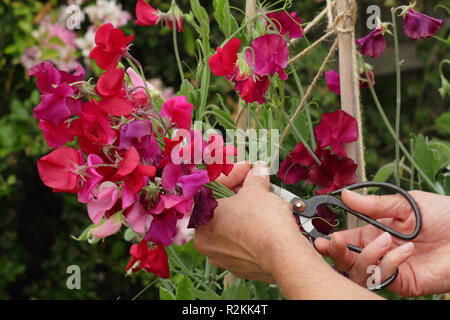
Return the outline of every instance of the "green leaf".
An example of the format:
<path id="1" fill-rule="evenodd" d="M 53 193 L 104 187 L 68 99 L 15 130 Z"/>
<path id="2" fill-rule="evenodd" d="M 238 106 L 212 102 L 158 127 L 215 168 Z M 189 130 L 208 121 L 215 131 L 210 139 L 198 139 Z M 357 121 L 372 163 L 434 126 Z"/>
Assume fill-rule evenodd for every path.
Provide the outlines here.
<path id="1" fill-rule="evenodd" d="M 186 97 L 188 101 L 189 102 L 195 106 L 197 106 L 200 101 L 199 94 L 200 96 L 200 94 L 199 90 L 195 89 L 188 79 L 184 79 L 181 85 L 179 90 L 176 95 L 179 96 L 186 96 Z"/>
<path id="2" fill-rule="evenodd" d="M 182 246 L 174 245 L 172 246 L 175 251 L 184 264 L 189 270 L 193 270 L 199 265 L 206 259 L 204 255 L 200 254 L 195 248 L 193 242 L 193 240 L 189 241 L 189 242 Z"/>
<path id="3" fill-rule="evenodd" d="M 378 169 L 372 180 L 378 182 L 386 182 L 393 174 L 395 170 L 395 163 L 390 163 L 386 164 Z M 378 190 L 380 188 L 372 187 L 374 188 L 369 188 L 369 192 L 374 192 Z"/>
<path id="4" fill-rule="evenodd" d="M 210 31 L 209 24 L 209 17 L 205 8 L 201 6 L 198 0 L 190 0 L 191 9 L 195 17 L 199 23 L 200 25 L 200 31 L 202 35 L 208 35 Z"/>
<path id="5" fill-rule="evenodd" d="M 434 151 L 436 148 L 430 147 L 430 146 L 425 139 L 423 135 L 418 135 L 416 139 L 415 148 L 414 153 L 416 162 L 425 174 L 430 178 L 432 182 L 436 182 L 436 175 L 439 170 L 443 167 L 441 156 Z"/>
<path id="6" fill-rule="evenodd" d="M 450 111 L 449 111 L 442 114 L 435 120 L 436 126 L 438 131 L 444 134 L 450 134 Z"/>
<path id="7" fill-rule="evenodd" d="M 189 290 L 193 296 L 194 296 L 198 299 L 203 300 L 222 300 L 222 298 L 218 295 L 214 293 L 200 290 L 194 288 Z"/>
<path id="8" fill-rule="evenodd" d="M 234 284 L 226 289 L 224 291 L 222 295 L 224 300 L 250 300 L 250 290 L 247 283 L 241 283 L 239 284 Z"/>
<path id="9" fill-rule="evenodd" d="M 190 290 L 195 288 L 191 280 L 185 275 L 183 275 L 177 283 L 176 296 L 176 300 L 195 300 L 195 297 Z"/>
<path id="10" fill-rule="evenodd" d="M 234 120 L 228 112 L 221 109 L 218 106 L 214 105 L 209 105 L 209 108 L 213 110 L 206 112 L 208 113 L 212 113 L 221 126 L 222 126 L 226 129 L 236 129 L 236 124 Z"/>
<path id="11" fill-rule="evenodd" d="M 228 0 L 213 0 L 214 10 L 214 16 L 219 25 L 219 27 L 224 34 L 227 39 L 238 29 L 238 25 L 235 19 L 231 14 Z"/>
<path id="12" fill-rule="evenodd" d="M 159 293 L 160 295 L 160 300 L 176 300 L 176 298 L 173 294 L 163 287 L 160 287 Z"/>

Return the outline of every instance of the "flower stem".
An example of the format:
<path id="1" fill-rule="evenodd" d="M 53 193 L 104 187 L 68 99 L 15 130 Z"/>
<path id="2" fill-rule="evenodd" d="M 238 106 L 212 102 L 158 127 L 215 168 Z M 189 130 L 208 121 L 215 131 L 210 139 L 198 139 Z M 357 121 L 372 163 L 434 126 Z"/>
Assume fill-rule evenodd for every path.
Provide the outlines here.
<path id="1" fill-rule="evenodd" d="M 389 132 L 395 141 L 398 141 L 399 147 L 410 162 L 414 166 L 418 173 L 427 183 L 434 193 L 442 194 L 442 192 L 435 186 L 431 180 L 424 172 L 416 162 L 403 144 L 399 140 L 383 109 L 381 105 L 372 83 L 370 80 L 368 83 L 371 94 L 373 98 L 378 111 L 383 121 Z M 365 67 L 364 71 L 366 75 L 367 79 L 371 79 L 369 77 L 368 71 Z"/>
<path id="2" fill-rule="evenodd" d="M 179 71 L 181 80 L 182 83 L 184 80 L 184 74 L 180 57 L 179 52 L 177 40 L 177 31 L 175 25 L 176 27 L 176 21 L 173 22 L 174 27 L 172 28 L 173 42 L 175 55 Z"/>
<path id="3" fill-rule="evenodd" d="M 400 129 L 401 107 L 401 77 L 400 62 L 399 53 L 398 36 L 396 20 L 396 15 L 394 10 L 395 9 L 391 10 L 393 28 L 394 44 L 395 56 L 396 78 L 396 107 L 395 130 L 396 137 L 395 146 L 395 173 L 396 185 L 400 187 Z"/>

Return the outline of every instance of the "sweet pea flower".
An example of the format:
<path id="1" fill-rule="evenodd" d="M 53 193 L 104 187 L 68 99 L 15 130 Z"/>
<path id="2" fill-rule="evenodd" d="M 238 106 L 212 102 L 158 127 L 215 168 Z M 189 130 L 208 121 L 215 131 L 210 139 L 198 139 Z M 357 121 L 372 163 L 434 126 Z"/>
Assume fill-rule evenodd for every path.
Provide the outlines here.
<path id="1" fill-rule="evenodd" d="M 129 149 L 131 147 L 135 147 L 143 161 L 149 163 L 158 163 L 161 157 L 161 150 L 152 132 L 152 125 L 150 121 L 144 120 L 134 120 L 122 126 L 120 130 L 120 139 L 119 150 Z"/>
<path id="2" fill-rule="evenodd" d="M 409 38 L 416 40 L 433 36 L 437 33 L 441 26 L 444 22 L 444 20 L 438 19 L 432 17 L 416 11 L 410 7 L 406 12 L 404 18 L 404 23 L 403 25 L 404 31 Z"/>
<path id="3" fill-rule="evenodd" d="M 117 213 L 103 221 L 97 226 L 90 230 L 90 233 L 94 238 L 101 239 L 105 238 L 109 236 L 113 235 L 119 231 L 122 225 L 122 217 L 121 213 Z"/>
<path id="4" fill-rule="evenodd" d="M 127 48 L 130 43 L 134 39 L 134 35 L 126 36 L 121 29 L 116 28 L 110 23 L 105 23 L 96 31 L 95 40 L 96 45 L 90 53 L 89 58 L 94 59 L 97 65 L 103 70 L 107 70 L 116 68 L 121 58 L 127 54 Z"/>
<path id="5" fill-rule="evenodd" d="M 344 111 L 338 110 L 331 113 L 324 113 L 320 124 L 315 129 L 315 134 L 320 148 L 330 147 L 337 156 L 345 157 L 346 155 L 343 144 L 356 141 L 358 137 L 358 127 L 356 119 Z"/>
<path id="6" fill-rule="evenodd" d="M 339 73 L 333 70 L 328 70 L 330 71 L 325 72 L 326 84 L 329 90 L 333 92 L 338 95 L 340 95 L 340 77 Z M 360 81 L 359 85 L 361 89 L 365 89 L 369 87 L 369 84 L 365 72 L 363 72 L 360 76 Z M 375 77 L 373 71 L 369 70 L 368 72 L 369 74 L 369 78 L 372 85 L 375 85 Z"/>
<path id="7" fill-rule="evenodd" d="M 85 74 L 84 70 L 80 65 L 73 75 L 57 69 L 54 65 L 49 62 L 43 62 L 30 69 L 29 75 L 36 77 L 36 84 L 41 93 L 40 104 L 34 110 L 34 117 L 51 123 L 56 126 L 58 126 L 70 117 L 77 114 L 81 111 L 81 100 L 73 98 L 80 92 L 76 86 L 71 86 L 72 83 L 82 80 Z"/>
<path id="8" fill-rule="evenodd" d="M 238 38 L 231 38 L 222 48 L 218 47 L 217 46 L 216 53 L 209 58 L 209 65 L 212 73 L 218 76 L 224 76 L 230 80 L 234 75 L 236 71 L 236 63 L 238 56 L 238 51 L 242 41 Z"/>
<path id="9" fill-rule="evenodd" d="M 259 76 L 273 76 L 276 72 L 281 80 L 287 80 L 288 76 L 284 69 L 287 67 L 287 62 L 289 54 L 289 51 L 286 40 L 278 34 L 265 34 L 253 40 L 251 44 L 252 50 L 247 50 L 246 55 L 247 61 L 249 65 L 254 67 L 255 74 Z"/>
<path id="10" fill-rule="evenodd" d="M 152 222 L 148 232 L 145 236 L 144 239 L 152 242 L 159 243 L 165 246 L 168 246 L 172 244 L 176 233 L 177 216 L 177 212 L 174 208 L 166 210 L 161 213 L 153 216 Z"/>
<path id="11" fill-rule="evenodd" d="M 279 12 L 274 12 L 267 14 L 267 17 L 270 18 L 280 34 L 284 35 L 288 35 L 290 39 L 303 38 L 303 31 L 301 25 L 301 20 L 297 16 L 297 12 L 293 12 L 289 13 L 285 11 L 281 11 Z"/>
<path id="12" fill-rule="evenodd" d="M 316 191 L 317 194 L 322 195 L 336 190 L 348 185 L 354 184 L 356 181 L 356 173 L 357 164 L 352 159 L 339 157 L 332 154 L 327 150 L 323 150 L 320 159 L 322 164 L 318 165 L 316 163 L 309 167 L 308 172 L 308 179 L 309 183 L 313 183 L 322 187 Z"/>
<path id="13" fill-rule="evenodd" d="M 138 0 L 135 10 L 137 19 L 136 24 L 142 26 L 153 26 L 158 24 L 160 20 L 161 16 L 161 12 L 160 11 L 155 9 L 149 4 L 143 0 Z"/>
<path id="14" fill-rule="evenodd" d="M 306 180 L 307 176 L 307 167 L 313 164 L 314 160 L 302 143 L 298 143 L 295 147 L 281 164 L 278 173 L 278 177 L 287 184 L 294 184 L 301 180 Z"/>
<path id="15" fill-rule="evenodd" d="M 97 187 L 93 193 L 93 197 L 89 199 L 87 204 L 88 214 L 90 218 L 93 223 L 98 224 L 104 216 L 105 212 L 113 208 L 119 198 L 120 194 L 120 190 L 116 184 L 110 181 L 105 181 Z"/>
<path id="16" fill-rule="evenodd" d="M 227 175 L 233 170 L 233 157 L 237 156 L 237 148 L 233 145 L 225 145 L 222 135 L 214 133 L 210 135 L 209 140 L 205 147 L 203 151 L 203 161 L 206 165 L 209 178 L 212 181 L 216 180 L 221 174 Z"/>
<path id="17" fill-rule="evenodd" d="M 186 96 L 175 96 L 175 97 L 168 99 L 163 105 L 161 109 L 161 116 L 168 118 L 171 122 L 175 124 L 177 128 L 182 128 L 187 130 L 190 129 L 192 120 L 192 113 L 194 106 L 188 102 Z"/>
<path id="18" fill-rule="evenodd" d="M 178 245 L 181 246 L 185 244 L 193 238 L 195 234 L 195 229 L 187 227 L 190 219 L 190 216 L 184 216 L 183 218 L 178 220 L 176 226 L 176 234 L 173 240 L 173 243 Z"/>
<path id="19" fill-rule="evenodd" d="M 386 39 L 384 37 L 384 28 L 385 27 L 381 26 L 376 28 L 371 32 L 367 35 L 363 37 L 356 40 L 357 45 L 360 47 L 360 52 L 364 55 L 369 57 L 376 58 L 380 56 L 385 50 L 387 45 Z"/>
<path id="20" fill-rule="evenodd" d="M 45 185 L 51 188 L 56 192 L 60 192 L 77 193 L 80 187 L 79 183 L 80 181 L 81 167 L 84 162 L 82 155 L 78 150 L 68 147 L 62 147 L 54 150 L 52 152 L 38 160 L 37 165 L 38 171 L 41 179 Z"/>
<path id="21" fill-rule="evenodd" d="M 127 210 L 126 217 L 127 222 L 131 225 L 132 228 L 135 232 L 143 234 L 148 229 L 152 222 L 153 218 L 151 214 L 145 210 L 140 202 L 136 202 Z"/>
<path id="22" fill-rule="evenodd" d="M 151 246 L 147 241 L 143 240 L 138 244 L 131 245 L 130 252 L 131 258 L 129 262 L 126 267 L 126 271 L 130 272 L 135 272 L 142 268 L 148 272 L 153 273 L 158 276 L 162 278 L 169 278 L 170 276 L 169 266 L 167 253 L 164 248 L 161 244 L 155 244 L 155 246 Z"/>
<path id="23" fill-rule="evenodd" d="M 251 103 L 256 102 L 260 104 L 264 104 L 266 100 L 266 96 L 268 89 L 270 85 L 270 80 L 268 76 L 259 77 L 257 76 L 250 76 L 243 80 L 234 80 L 235 85 L 235 89 L 239 94 L 244 101 Z"/>
<path id="24" fill-rule="evenodd" d="M 42 131 L 47 144 L 49 146 L 52 148 L 56 148 L 60 147 L 73 140 L 75 134 L 71 128 L 70 123 L 65 121 L 60 123 L 57 127 L 53 123 L 43 120 L 39 120 L 39 127 Z"/>
<path id="25" fill-rule="evenodd" d="M 118 69 L 111 69 L 106 71 L 100 76 L 98 80 L 96 89 L 99 94 L 105 97 L 113 96 L 119 94 L 123 90 L 124 86 L 124 76 L 125 74 L 124 69 L 120 68 Z"/>
<path id="26" fill-rule="evenodd" d="M 218 202 L 215 200 L 211 189 L 203 187 L 196 193 L 194 201 L 194 205 L 191 216 L 189 221 L 188 228 L 198 228 L 199 226 L 207 224 L 214 216 L 214 211 L 218 205 Z"/>
<path id="27" fill-rule="evenodd" d="M 83 203 L 87 203 L 93 195 L 92 196 L 92 191 L 104 177 L 97 171 L 96 165 L 103 164 L 103 160 L 99 156 L 94 154 L 90 154 L 87 158 L 87 168 L 83 177 L 83 181 L 82 186 L 78 194 L 78 201 Z"/>
<path id="28" fill-rule="evenodd" d="M 173 29 L 175 27 L 178 32 L 182 32 L 183 30 L 183 19 L 182 21 L 183 14 L 177 4 L 173 1 L 170 9 L 165 15 L 165 20 L 166 24 L 169 29 Z"/>

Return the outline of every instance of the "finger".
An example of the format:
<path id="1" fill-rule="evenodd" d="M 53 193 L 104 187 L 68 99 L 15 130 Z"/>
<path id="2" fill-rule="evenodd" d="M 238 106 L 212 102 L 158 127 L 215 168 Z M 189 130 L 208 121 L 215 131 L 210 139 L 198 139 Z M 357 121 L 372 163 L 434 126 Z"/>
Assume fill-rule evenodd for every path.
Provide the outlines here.
<path id="1" fill-rule="evenodd" d="M 250 186 L 256 186 L 261 187 L 266 190 L 269 190 L 269 169 L 266 165 L 261 163 L 256 163 L 258 164 L 254 164 L 252 168 L 247 175 L 243 184 L 243 186 L 247 187 Z"/>
<path id="2" fill-rule="evenodd" d="M 357 256 L 354 264 L 350 271 L 350 278 L 355 282 L 361 285 L 365 285 L 368 277 L 367 271 L 369 266 L 373 265 L 377 265 L 379 260 L 387 253 L 390 247 L 392 240 L 392 238 L 388 232 L 384 232 L 366 246 L 361 253 Z"/>
<path id="3" fill-rule="evenodd" d="M 250 164 L 247 162 L 241 162 L 243 163 L 238 163 L 234 164 L 233 170 L 232 170 L 227 177 L 223 174 L 222 173 L 216 181 L 222 184 L 226 187 L 230 189 L 233 189 L 241 185 L 245 179 L 250 169 Z"/>
<path id="4" fill-rule="evenodd" d="M 380 195 L 362 195 L 352 191 L 344 189 L 341 194 L 343 202 L 355 211 L 360 212 L 375 219 L 384 218 L 395 218 L 400 220 L 404 220 L 411 214 L 411 207 L 407 200 L 399 194 L 378 196 Z"/>
<path id="5" fill-rule="evenodd" d="M 314 245 L 316 249 L 321 255 L 325 256 L 329 256 L 329 250 L 328 252 L 329 244 L 329 240 L 328 240 L 324 238 L 316 238 L 314 241 Z"/>
<path id="6" fill-rule="evenodd" d="M 381 279 L 386 279 L 392 275 L 396 271 L 398 267 L 402 264 L 410 257 L 414 250 L 414 245 L 411 241 L 393 249 L 386 254 L 384 256 L 380 261 L 379 266 L 381 273 Z"/>
<path id="7" fill-rule="evenodd" d="M 331 237 L 328 250 L 330 257 L 334 260 L 335 266 L 339 271 L 343 271 L 347 272 L 351 269 L 355 262 L 356 258 L 356 254 L 352 253 L 347 247 L 347 244 L 344 237 L 339 233 L 334 233 Z"/>

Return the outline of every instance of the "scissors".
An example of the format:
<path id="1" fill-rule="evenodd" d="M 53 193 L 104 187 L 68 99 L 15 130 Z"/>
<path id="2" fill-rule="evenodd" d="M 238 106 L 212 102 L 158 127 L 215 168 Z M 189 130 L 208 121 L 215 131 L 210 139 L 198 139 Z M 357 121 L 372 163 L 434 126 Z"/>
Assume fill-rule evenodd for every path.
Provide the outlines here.
<path id="1" fill-rule="evenodd" d="M 397 238 L 408 241 L 417 237 L 420 232 L 422 224 L 422 220 L 420 210 L 417 204 L 408 192 L 399 187 L 389 183 L 379 182 L 363 182 L 351 185 L 333 192 L 328 195 L 322 195 L 314 196 L 308 199 L 304 199 L 281 187 L 271 184 L 271 191 L 279 196 L 284 200 L 292 204 L 292 213 L 299 217 L 301 225 L 312 240 L 319 238 L 324 238 L 330 240 L 331 238 L 319 232 L 314 226 L 312 222 L 317 213 L 318 207 L 322 205 L 331 205 L 340 208 L 374 226 L 388 233 Z M 359 212 L 353 210 L 347 206 L 337 197 L 344 189 L 351 190 L 363 189 L 368 187 L 375 187 L 395 192 L 401 195 L 407 200 L 414 212 L 416 224 L 414 230 L 409 234 L 405 234 L 397 231 Z M 394 274 L 382 283 L 373 287 L 368 287 L 369 290 L 379 290 L 388 286 L 395 280 L 398 275 L 398 268 Z M 348 249 L 357 253 L 361 253 L 363 249 L 355 245 L 347 244 Z"/>

